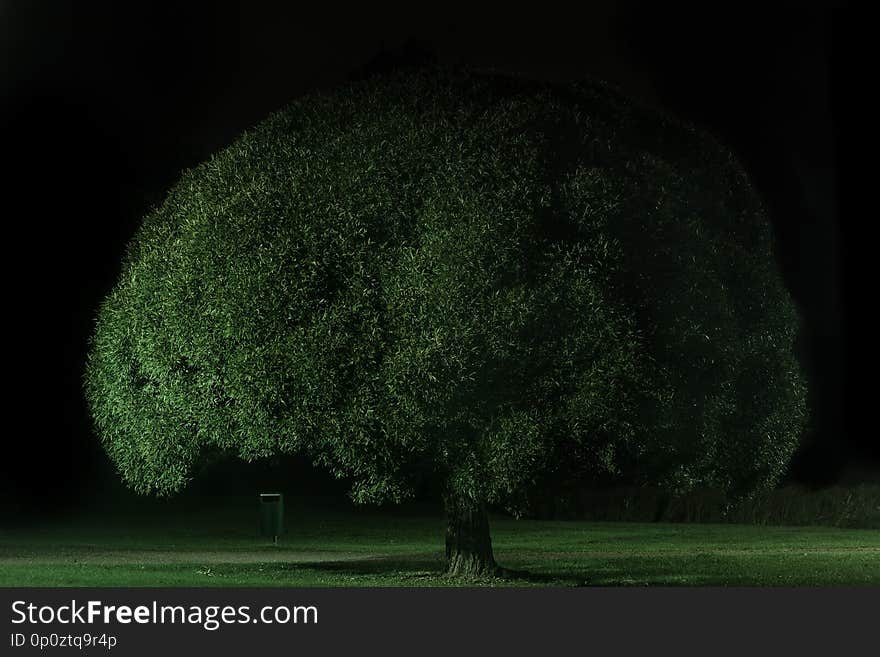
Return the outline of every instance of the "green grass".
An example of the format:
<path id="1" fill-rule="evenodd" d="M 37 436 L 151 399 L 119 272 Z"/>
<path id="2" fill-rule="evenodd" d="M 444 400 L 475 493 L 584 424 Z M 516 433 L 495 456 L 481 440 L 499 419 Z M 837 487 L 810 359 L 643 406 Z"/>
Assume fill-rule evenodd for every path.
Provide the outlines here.
<path id="1" fill-rule="evenodd" d="M 502 517 L 493 518 L 493 540 L 497 560 L 506 567 L 530 572 L 529 576 L 509 581 L 482 582 L 454 580 L 442 575 L 442 522 L 439 517 L 368 512 L 317 511 L 289 505 L 286 533 L 277 547 L 254 535 L 256 513 L 252 508 L 205 509 L 172 507 L 129 515 L 115 511 L 0 532 L 0 586 L 353 586 L 548 585 L 753 586 L 880 585 L 880 531 L 823 527 L 773 527 L 723 524 L 707 525 L 518 520 Z"/>

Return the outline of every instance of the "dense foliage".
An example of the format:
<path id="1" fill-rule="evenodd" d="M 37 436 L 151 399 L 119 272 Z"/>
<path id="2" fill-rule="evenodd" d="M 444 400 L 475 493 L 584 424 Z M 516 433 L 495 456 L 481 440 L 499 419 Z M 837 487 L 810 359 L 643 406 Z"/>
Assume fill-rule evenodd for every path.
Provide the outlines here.
<path id="1" fill-rule="evenodd" d="M 597 84 L 555 85 L 450 72 L 396 73 L 302 99 L 262 123 L 210 160 L 183 175 L 162 205 L 148 215 L 129 248 L 118 284 L 101 307 L 86 374 L 87 395 L 99 435 L 124 479 L 140 492 L 170 493 L 185 485 L 197 460 L 217 450 L 248 459 L 299 451 L 351 481 L 353 496 L 362 502 L 404 498 L 422 472 L 435 473 L 456 496 L 516 507 L 531 484 L 546 473 L 660 483 L 680 489 L 699 484 L 743 493 L 775 482 L 787 464 L 804 424 L 804 386 L 792 351 L 798 318 L 774 264 L 768 217 L 739 164 L 711 138 Z"/>

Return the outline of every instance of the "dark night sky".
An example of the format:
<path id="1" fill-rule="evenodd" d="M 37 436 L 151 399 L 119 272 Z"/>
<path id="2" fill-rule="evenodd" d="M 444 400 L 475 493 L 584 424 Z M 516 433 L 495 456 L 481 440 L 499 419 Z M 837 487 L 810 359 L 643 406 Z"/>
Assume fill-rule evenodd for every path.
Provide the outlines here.
<path id="1" fill-rule="evenodd" d="M 854 427 L 856 400 L 847 381 L 856 356 L 843 348 L 852 313 L 846 301 L 859 277 L 852 265 L 861 235 L 855 210 L 847 202 L 846 156 L 852 147 L 853 70 L 860 60 L 847 10 L 796 6 L 769 10 L 720 5 L 659 7 L 629 3 L 594 3 L 579 15 L 483 15 L 433 11 L 387 15 L 338 13 L 334 20 L 308 16 L 294 8 L 178 3 L 0 3 L 0 86 L 3 136 L 7 354 L 13 391 L 7 397 L 7 454 L 2 493 L 44 502 L 47 494 L 76 497 L 103 485 L 108 467 L 91 435 L 79 384 L 83 360 L 96 308 L 115 280 L 123 249 L 145 211 L 160 199 L 182 169 L 196 164 L 262 118 L 310 89 L 342 82 L 368 65 L 374 68 L 427 52 L 442 63 L 513 71 L 556 80 L 595 75 L 712 130 L 734 148 L 750 172 L 773 213 L 779 264 L 805 320 L 800 353 L 812 386 L 813 428 L 793 467 L 794 480 L 820 485 L 879 468 L 880 458 L 874 436 Z"/>

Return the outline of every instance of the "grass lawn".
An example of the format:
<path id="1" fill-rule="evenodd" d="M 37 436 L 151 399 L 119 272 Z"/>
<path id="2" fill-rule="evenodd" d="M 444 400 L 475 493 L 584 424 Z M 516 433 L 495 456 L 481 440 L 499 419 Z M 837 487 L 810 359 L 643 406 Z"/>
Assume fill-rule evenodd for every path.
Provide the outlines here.
<path id="1" fill-rule="evenodd" d="M 531 574 L 511 581 L 481 582 L 455 580 L 442 576 L 443 522 L 439 516 L 379 512 L 319 511 L 292 503 L 286 516 L 288 530 L 277 547 L 255 535 L 257 513 L 253 507 L 182 508 L 170 505 L 131 512 L 111 511 L 13 529 L 0 529 L 0 586 L 448 586 L 452 585 L 661 586 L 751 586 L 880 585 L 880 531 L 815 527 L 768 527 L 737 525 L 655 524 L 516 520 L 504 517 L 493 518 L 492 527 L 496 558 L 501 565 Z"/>

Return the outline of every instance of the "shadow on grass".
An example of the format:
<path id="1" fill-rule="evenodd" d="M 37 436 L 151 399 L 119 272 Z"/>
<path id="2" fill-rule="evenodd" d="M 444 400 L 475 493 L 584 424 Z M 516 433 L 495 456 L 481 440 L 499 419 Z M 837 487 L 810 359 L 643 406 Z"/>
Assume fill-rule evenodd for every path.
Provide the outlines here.
<path id="1" fill-rule="evenodd" d="M 296 567 L 342 576 L 355 577 L 376 577 L 405 580 L 434 579 L 458 583 L 493 583 L 492 579 L 472 580 L 445 575 L 443 559 L 436 557 L 402 558 L 381 556 L 356 560 L 315 562 L 296 564 Z M 591 585 L 584 575 L 575 573 L 544 574 L 506 568 L 502 568 L 502 573 L 494 582 L 510 586 L 554 585 L 559 586 L 587 586 Z"/>

